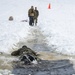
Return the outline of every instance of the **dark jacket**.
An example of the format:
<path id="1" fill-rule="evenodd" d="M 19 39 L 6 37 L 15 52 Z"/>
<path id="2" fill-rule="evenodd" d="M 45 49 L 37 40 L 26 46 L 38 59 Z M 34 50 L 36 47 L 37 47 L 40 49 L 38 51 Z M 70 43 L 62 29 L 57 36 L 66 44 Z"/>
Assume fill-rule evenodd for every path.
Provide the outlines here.
<path id="1" fill-rule="evenodd" d="M 35 10 L 35 16 L 34 17 L 35 19 L 38 18 L 39 15 L 39 11 L 37 10 Z"/>
<path id="2" fill-rule="evenodd" d="M 35 16 L 35 12 L 34 9 L 29 9 L 28 11 L 28 15 L 29 17 L 32 16 L 34 17 Z"/>

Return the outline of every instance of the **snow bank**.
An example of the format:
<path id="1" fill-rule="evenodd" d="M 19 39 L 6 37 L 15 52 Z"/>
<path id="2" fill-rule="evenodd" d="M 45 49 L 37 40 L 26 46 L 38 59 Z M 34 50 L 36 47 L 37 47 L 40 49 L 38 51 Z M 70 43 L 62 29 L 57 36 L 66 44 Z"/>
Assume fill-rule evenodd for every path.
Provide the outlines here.
<path id="1" fill-rule="evenodd" d="M 54 45 L 56 46 L 56 50 L 54 51 L 57 51 L 59 53 L 71 55 L 75 55 L 75 39 L 74 41 L 75 37 L 75 32 L 74 34 L 75 30 L 75 23 L 74 18 L 75 20 L 75 13 L 74 15 L 75 11 L 74 8 L 75 10 L 75 4 L 74 6 L 75 1 L 72 1 L 68 0 L 70 1 L 66 0 L 68 1 L 64 1 L 56 0 L 58 1 L 54 1 L 52 2 L 51 0 L 51 9 L 49 10 L 46 8 L 43 9 L 42 7 L 41 13 L 42 15 L 40 16 L 42 16 L 40 20 L 42 21 L 39 23 L 40 28 L 42 29 L 43 33 L 47 38 L 47 39 L 49 46 Z M 45 7 L 45 4 L 44 5 Z M 44 11 L 46 12 L 43 12 Z"/>
<path id="2" fill-rule="evenodd" d="M 10 21 L 2 22 L 0 20 L 0 52 L 2 52 L 9 53 L 11 50 L 13 46 L 14 48 L 14 44 L 15 44 L 21 40 L 22 40 L 27 37 L 27 36 L 29 32 L 28 33 L 29 29 L 28 23 L 23 22 L 25 23 L 19 22 L 14 22 L 16 21 L 8 22 Z"/>

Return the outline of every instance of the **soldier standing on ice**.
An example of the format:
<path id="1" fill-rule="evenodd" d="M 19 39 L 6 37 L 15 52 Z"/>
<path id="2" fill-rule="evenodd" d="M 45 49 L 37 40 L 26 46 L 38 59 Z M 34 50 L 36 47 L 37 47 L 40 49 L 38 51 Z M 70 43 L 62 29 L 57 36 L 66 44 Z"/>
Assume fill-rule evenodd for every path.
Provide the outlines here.
<path id="1" fill-rule="evenodd" d="M 35 7 L 35 12 L 34 21 L 36 26 L 37 24 L 38 17 L 39 15 L 39 10 L 38 12 L 37 7 Z"/>
<path id="2" fill-rule="evenodd" d="M 34 7 L 32 5 L 31 7 L 28 11 L 29 23 L 29 25 L 33 26 L 34 24 L 34 18 L 35 14 Z"/>

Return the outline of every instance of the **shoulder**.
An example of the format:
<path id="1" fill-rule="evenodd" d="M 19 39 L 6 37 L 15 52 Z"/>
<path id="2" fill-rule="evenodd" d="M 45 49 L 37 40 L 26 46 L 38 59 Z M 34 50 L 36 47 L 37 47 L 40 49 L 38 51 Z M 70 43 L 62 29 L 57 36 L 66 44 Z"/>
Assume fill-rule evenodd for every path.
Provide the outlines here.
<path id="1" fill-rule="evenodd" d="M 30 11 L 31 11 L 31 9 L 27 10 Z"/>
<path id="2" fill-rule="evenodd" d="M 39 12 L 38 9 L 37 12 Z"/>
<path id="3" fill-rule="evenodd" d="M 39 12 L 37 9 L 36 12 Z"/>

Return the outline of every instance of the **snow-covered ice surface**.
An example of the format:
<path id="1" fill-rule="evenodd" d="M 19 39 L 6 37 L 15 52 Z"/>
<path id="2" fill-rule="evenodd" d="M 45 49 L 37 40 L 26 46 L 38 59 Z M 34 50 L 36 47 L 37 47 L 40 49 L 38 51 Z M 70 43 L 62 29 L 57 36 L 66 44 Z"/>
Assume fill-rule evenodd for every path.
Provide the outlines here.
<path id="1" fill-rule="evenodd" d="M 15 44 L 22 39 L 26 38 L 28 33 L 29 33 L 28 30 L 29 30 L 29 26 L 26 26 L 29 24 L 18 22 L 8 22 L 10 21 L 2 22 L 0 20 L 0 52 L 10 53 Z"/>
<path id="2" fill-rule="evenodd" d="M 73 64 L 74 64 L 72 67 L 72 65 L 68 67 L 70 69 L 67 69 L 68 71 L 64 71 L 66 70 L 64 68 L 63 71 L 60 69 L 61 71 L 58 70 L 57 72 L 56 69 L 54 73 L 58 72 L 62 72 L 64 73 L 64 75 L 67 75 L 63 72 L 67 72 L 69 71 L 69 75 L 74 73 L 75 67 L 75 57 L 69 57 L 69 55 L 74 56 L 75 54 L 75 32 L 75 20 L 74 22 L 75 16 L 75 0 L 61 0 L 63 1 L 58 0 L 54 1 L 56 0 L 1 0 L 0 3 L 0 52 L 4 52 L 6 55 L 1 55 L 0 60 L 0 64 L 1 62 L 2 64 L 2 66 L 0 73 L 4 75 L 10 75 L 12 73 L 16 74 L 13 72 L 16 71 L 16 70 L 11 71 L 6 69 L 5 70 L 5 66 L 9 69 L 10 69 L 12 64 L 11 61 L 16 60 L 18 60 L 17 59 L 8 55 L 7 56 L 7 52 L 9 54 L 14 50 L 19 48 L 23 45 L 25 44 L 29 47 L 37 51 L 38 52 L 42 51 L 55 52 L 68 55 L 67 59 L 70 59 Z M 35 6 L 37 6 L 40 14 L 38 20 L 38 26 L 33 27 L 29 26 L 28 22 L 20 22 L 23 20 L 28 20 L 28 10 L 32 5 Z M 13 16 L 14 17 L 14 21 L 9 22 L 8 20 L 9 16 Z M 50 3 L 51 5 L 51 9 L 48 9 L 48 4 Z M 40 75 L 48 74 L 45 72 L 44 73 L 40 72 Z M 61 59 L 63 58 L 61 57 L 56 55 L 57 57 Z M 66 64 L 67 63 L 63 63 L 59 65 Z M 17 72 L 18 74 L 18 72 L 22 70 L 17 70 Z M 58 75 L 63 75 L 63 74 L 58 73 L 60 74 Z M 5 63 L 6 65 L 3 67 L 3 66 Z M 39 75 L 39 73 L 38 73 L 35 75 Z M 53 72 L 52 73 L 52 75 L 54 75 Z M 70 64 L 69 60 L 68 63 Z M 0 65 L 0 67 L 1 67 L 1 63 Z M 8 66 L 10 67 L 7 67 Z M 4 73 L 6 74 L 3 74 Z M 49 74 L 50 75 L 51 73 Z"/>
<path id="3" fill-rule="evenodd" d="M 41 3 L 42 6 L 41 7 L 40 13 L 41 11 L 40 21 L 41 21 L 39 25 L 44 33 L 42 34 L 45 34 L 47 38 L 48 42 L 48 45 L 54 45 L 58 48 L 54 51 L 57 51 L 59 53 L 71 55 L 75 55 L 75 40 L 74 42 L 75 36 L 75 32 L 74 34 L 75 30 L 75 20 L 74 22 L 75 17 L 75 13 L 74 8 L 75 10 L 75 4 L 74 6 L 75 1 L 74 0 L 70 1 L 72 0 L 61 1 L 59 0 L 55 1 L 51 0 L 53 1 L 46 0 L 51 3 L 51 8 L 52 9 L 48 10 L 45 5 L 47 5 L 45 2 L 44 7 Z"/>

